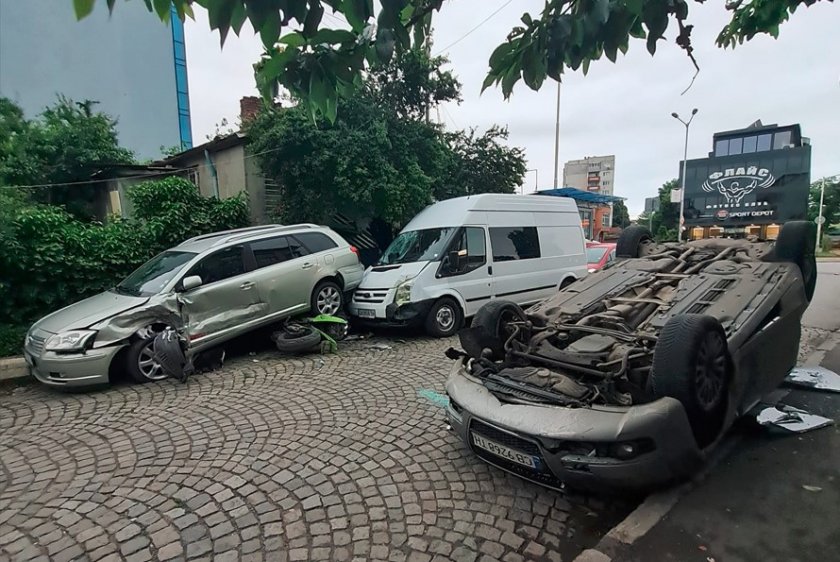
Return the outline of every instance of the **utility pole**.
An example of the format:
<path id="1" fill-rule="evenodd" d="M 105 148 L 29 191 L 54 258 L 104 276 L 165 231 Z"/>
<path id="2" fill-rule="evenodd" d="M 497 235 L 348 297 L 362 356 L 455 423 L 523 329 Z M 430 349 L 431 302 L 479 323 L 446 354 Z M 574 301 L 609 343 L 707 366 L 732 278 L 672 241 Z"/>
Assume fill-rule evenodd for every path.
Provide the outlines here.
<path id="1" fill-rule="evenodd" d="M 554 182 L 553 187 L 554 189 L 560 188 L 558 177 L 559 175 L 559 142 L 560 120 L 560 104 L 561 84 L 558 80 L 557 86 L 556 107 L 555 140 Z"/>
<path id="2" fill-rule="evenodd" d="M 678 242 L 682 242 L 683 238 L 684 216 L 684 206 L 685 198 L 686 176 L 687 152 L 689 133 L 689 127 L 694 117 L 697 113 L 698 109 L 694 108 L 687 122 L 681 119 L 675 111 L 671 116 L 680 121 L 685 127 L 685 133 L 684 156 L 682 170 L 682 182 L 680 193 L 680 205 L 678 231 Z"/>
<path id="3" fill-rule="evenodd" d="M 824 196 L 826 179 L 825 176 L 822 180 L 818 213 L 817 226 L 816 251 L 819 252 L 821 248 L 821 243 L 822 225 L 824 221 L 823 213 L 824 201 Z"/>

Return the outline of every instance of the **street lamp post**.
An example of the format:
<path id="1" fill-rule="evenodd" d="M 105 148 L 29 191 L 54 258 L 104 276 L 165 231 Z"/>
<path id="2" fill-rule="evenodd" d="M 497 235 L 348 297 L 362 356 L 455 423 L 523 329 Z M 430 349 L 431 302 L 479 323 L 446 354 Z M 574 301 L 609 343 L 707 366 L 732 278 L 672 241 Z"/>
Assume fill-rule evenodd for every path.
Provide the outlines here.
<path id="1" fill-rule="evenodd" d="M 688 121 L 684 121 L 676 112 L 672 113 L 671 115 L 685 126 L 685 132 L 684 155 L 682 171 L 682 178 L 680 194 L 680 205 L 678 231 L 678 242 L 682 242 L 683 238 L 684 216 L 684 208 L 686 181 L 686 174 L 687 152 L 689 133 L 689 127 L 694 117 L 697 113 L 698 109 L 694 108 Z"/>
<path id="2" fill-rule="evenodd" d="M 536 169 L 527 169 L 525 173 L 533 171 L 535 174 L 535 193 L 538 189 L 538 169 L 534 168 Z M 524 194 L 524 182 L 522 185 L 522 194 Z"/>
<path id="3" fill-rule="evenodd" d="M 823 214 L 824 202 L 824 198 L 826 178 L 823 178 L 821 185 L 819 206 L 818 213 L 817 226 L 816 249 L 818 253 L 821 248 L 821 243 L 822 225 L 824 221 Z"/>

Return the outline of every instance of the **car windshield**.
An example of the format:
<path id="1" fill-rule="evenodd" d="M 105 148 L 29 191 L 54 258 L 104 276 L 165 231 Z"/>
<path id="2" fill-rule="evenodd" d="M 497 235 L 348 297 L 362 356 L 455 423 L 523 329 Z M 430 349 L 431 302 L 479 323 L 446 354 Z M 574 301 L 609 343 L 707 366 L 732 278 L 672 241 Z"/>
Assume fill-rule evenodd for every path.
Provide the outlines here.
<path id="1" fill-rule="evenodd" d="M 135 296 L 150 296 L 160 292 L 196 254 L 189 252 L 166 251 L 153 258 L 137 269 L 113 289 L 117 293 Z"/>
<path id="2" fill-rule="evenodd" d="M 586 249 L 587 263 L 598 263 L 604 256 L 609 248 L 603 247 L 588 247 Z"/>
<path id="3" fill-rule="evenodd" d="M 402 264 L 420 261 L 432 261 L 440 259 L 450 235 L 455 229 L 451 227 L 444 227 L 404 232 L 400 233 L 387 248 L 380 259 L 378 265 L 387 265 Z"/>

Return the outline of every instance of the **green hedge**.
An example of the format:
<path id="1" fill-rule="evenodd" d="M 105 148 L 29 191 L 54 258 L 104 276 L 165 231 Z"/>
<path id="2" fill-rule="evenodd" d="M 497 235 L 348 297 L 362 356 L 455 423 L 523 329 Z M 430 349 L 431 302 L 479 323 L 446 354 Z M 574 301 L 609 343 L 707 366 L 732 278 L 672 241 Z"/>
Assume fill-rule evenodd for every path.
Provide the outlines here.
<path id="1" fill-rule="evenodd" d="M 26 327 L 43 315 L 111 287 L 152 256 L 190 237 L 215 231 L 245 226 L 249 223 L 247 203 L 242 196 L 224 200 L 202 197 L 193 184 L 181 178 L 173 177 L 137 185 L 128 192 L 136 215 L 130 220 L 115 218 L 106 224 L 81 222 L 59 207 L 32 203 L 14 190 L 1 190 L 0 197 L 0 356 L 19 354 Z"/>

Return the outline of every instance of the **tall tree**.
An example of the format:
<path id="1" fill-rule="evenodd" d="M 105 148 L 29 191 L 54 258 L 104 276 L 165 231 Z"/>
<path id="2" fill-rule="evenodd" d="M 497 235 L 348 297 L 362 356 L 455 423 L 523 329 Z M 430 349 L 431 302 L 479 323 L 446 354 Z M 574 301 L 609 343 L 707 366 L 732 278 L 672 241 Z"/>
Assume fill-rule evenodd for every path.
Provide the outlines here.
<path id="1" fill-rule="evenodd" d="M 671 190 L 679 188 L 679 182 L 676 178 L 666 182 L 659 188 L 658 195 L 660 202 L 659 210 L 654 212 L 652 220 L 652 232 L 659 233 L 661 229 L 670 230 L 676 230 L 679 220 L 679 205 L 671 202 Z"/>
<path id="2" fill-rule="evenodd" d="M 265 60 L 258 68 L 257 81 L 267 98 L 278 83 L 309 104 L 313 112 L 335 120 L 339 97 L 346 96 L 361 85 L 363 73 L 368 66 L 390 61 L 394 54 L 425 47 L 431 25 L 431 14 L 443 7 L 443 0 L 380 0 L 376 11 L 373 0 L 285 0 L 279 3 L 260 0 L 144 0 L 148 9 L 167 22 L 172 5 L 181 19 L 192 15 L 192 3 L 207 8 L 211 29 L 218 29 L 222 45 L 231 29 L 238 35 L 247 19 L 260 35 L 266 51 Z M 695 65 L 691 35 L 694 27 L 689 21 L 689 0 L 546 0 L 542 13 L 537 18 L 526 12 L 521 18 L 522 24 L 513 28 L 505 42 L 494 50 L 489 60 L 490 67 L 484 86 L 500 83 L 506 99 L 520 79 L 532 90 L 538 90 L 547 77 L 559 81 L 566 70 L 588 70 L 590 63 L 605 56 L 615 63 L 619 51 L 626 54 L 632 39 L 643 40 L 652 56 L 671 25 L 676 25 L 676 33 L 670 34 Z M 724 5 L 731 13 L 730 21 L 719 34 L 716 42 L 719 47 L 734 47 L 760 34 L 778 35 L 780 26 L 799 6 L 811 6 L 820 0 L 735 0 Z M 324 17 L 326 10 L 342 15 L 350 25 L 351 30 L 326 28 Z M 73 0 L 77 17 L 86 17 L 92 10 L 96 0 Z M 106 0 L 108 8 L 114 10 L 116 0 Z"/>
<path id="3" fill-rule="evenodd" d="M 522 150 L 504 145 L 508 132 L 495 127 L 478 136 L 474 131 L 445 134 L 440 126 L 426 121 L 425 112 L 437 103 L 459 99 L 458 83 L 450 73 L 441 69 L 445 61 L 419 52 L 396 57 L 389 64 L 376 66 L 367 77 L 366 83 L 351 98 L 339 100 L 341 110 L 334 122 L 312 120 L 306 107 L 301 104 L 285 108 L 267 107 L 249 125 L 250 150 L 257 154 L 263 172 L 277 181 L 283 191 L 283 220 L 329 222 L 337 212 L 362 223 L 378 218 L 390 228 L 398 228 L 433 200 L 484 192 L 513 192 L 522 180 L 526 168 Z M 416 76 L 408 80 L 390 80 L 395 76 Z"/>
<path id="4" fill-rule="evenodd" d="M 823 217 L 825 217 L 825 225 L 829 226 L 840 222 L 840 175 L 821 179 L 811 184 L 809 192 L 808 215 L 809 220 L 814 221 L 819 215 L 820 196 L 824 181 L 823 210 Z"/>
<path id="5" fill-rule="evenodd" d="M 629 212 L 624 201 L 620 200 L 613 204 L 612 223 L 612 227 L 625 228 L 630 225 L 631 221 L 629 216 Z"/>

